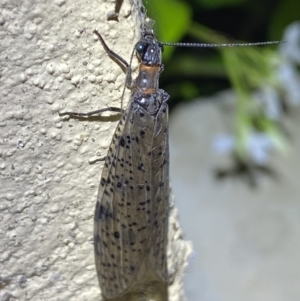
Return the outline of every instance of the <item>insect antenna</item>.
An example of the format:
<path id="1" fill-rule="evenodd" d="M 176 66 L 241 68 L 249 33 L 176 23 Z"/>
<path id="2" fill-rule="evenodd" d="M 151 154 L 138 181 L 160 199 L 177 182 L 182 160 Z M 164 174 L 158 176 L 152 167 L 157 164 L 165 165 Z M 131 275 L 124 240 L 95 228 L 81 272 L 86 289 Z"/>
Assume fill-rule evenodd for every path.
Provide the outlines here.
<path id="1" fill-rule="evenodd" d="M 184 47 L 205 48 L 228 47 L 241 47 L 256 46 L 271 45 L 284 43 L 284 41 L 268 41 L 264 42 L 244 43 L 222 43 L 218 44 L 208 43 L 175 43 L 165 42 L 161 42 L 159 43 L 163 46 Z"/>

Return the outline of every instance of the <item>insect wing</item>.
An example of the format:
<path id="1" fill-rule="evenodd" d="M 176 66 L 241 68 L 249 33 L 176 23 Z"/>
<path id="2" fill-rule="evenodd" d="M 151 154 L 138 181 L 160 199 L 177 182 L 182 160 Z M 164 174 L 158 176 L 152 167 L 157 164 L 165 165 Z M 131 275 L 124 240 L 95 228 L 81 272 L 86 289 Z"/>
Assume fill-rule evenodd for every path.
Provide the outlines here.
<path id="1" fill-rule="evenodd" d="M 159 276 L 166 282 L 168 282 L 167 263 L 166 252 L 168 237 L 167 235 L 168 231 L 169 197 L 169 150 L 168 139 L 169 141 L 168 132 L 168 107 L 166 103 L 163 103 L 156 117 L 156 121 L 154 127 L 154 132 L 152 146 L 152 173 L 151 178 L 153 190 L 152 189 L 151 204 L 152 211 L 151 220 L 152 225 L 151 230 L 151 239 L 149 247 L 150 251 L 148 256 L 150 264 Z"/>
<path id="2" fill-rule="evenodd" d="M 167 230 L 159 230 L 159 214 L 166 210 L 160 203 L 157 210 L 157 202 L 153 202 L 154 198 L 158 198 L 159 191 L 155 189 L 156 183 L 161 182 L 161 178 L 157 174 L 161 168 L 152 168 L 157 159 L 152 156 L 153 152 L 161 153 L 157 146 L 153 147 L 153 142 L 162 139 L 162 131 L 167 130 L 167 123 L 163 126 L 157 124 L 157 117 L 150 114 L 136 103 L 132 103 L 123 115 L 112 140 L 106 160 L 100 183 L 95 215 L 94 239 L 95 243 L 95 261 L 102 294 L 107 298 L 113 298 L 122 294 L 138 281 L 138 275 L 142 275 L 146 271 L 140 270 L 146 268 L 144 262 L 147 258 L 154 239 L 154 235 L 163 235 Z M 151 259 L 151 264 L 155 264 L 155 269 L 164 269 L 166 263 L 161 267 Z M 152 257 L 161 251 L 163 247 L 159 246 L 152 253 Z M 156 238 L 155 245 L 160 245 L 164 238 Z M 165 274 L 166 270 L 157 274 Z M 154 234 L 151 229 L 156 229 Z M 167 142 L 164 142 L 167 149 Z"/>

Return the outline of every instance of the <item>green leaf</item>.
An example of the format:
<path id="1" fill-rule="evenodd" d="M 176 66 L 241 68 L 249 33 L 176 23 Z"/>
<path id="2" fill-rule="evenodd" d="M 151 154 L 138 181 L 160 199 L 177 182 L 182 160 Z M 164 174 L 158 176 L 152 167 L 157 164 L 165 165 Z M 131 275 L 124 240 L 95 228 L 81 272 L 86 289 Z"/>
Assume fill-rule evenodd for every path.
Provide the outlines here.
<path id="1" fill-rule="evenodd" d="M 294 21 L 298 21 L 300 17 L 300 1 L 290 0 L 282 0 L 277 6 L 274 13 L 273 14 L 272 20 L 270 28 L 270 35 L 271 39 L 277 40 L 281 40 L 283 32 L 286 27 Z"/>
<path id="2" fill-rule="evenodd" d="M 243 3 L 249 1 L 247 0 L 198 0 L 199 3 L 203 6 L 207 8 L 217 8 L 229 6 L 239 5 Z"/>
<path id="3" fill-rule="evenodd" d="M 191 18 L 191 10 L 189 6 L 183 1 L 175 0 L 152 0 L 146 5 L 148 10 L 147 13 L 149 17 L 155 20 L 155 27 L 154 29 L 159 40 L 163 42 L 175 42 L 180 40 L 186 33 L 189 27 Z M 173 51 L 173 47 L 165 47 L 164 56 L 164 60 L 168 59 Z"/>

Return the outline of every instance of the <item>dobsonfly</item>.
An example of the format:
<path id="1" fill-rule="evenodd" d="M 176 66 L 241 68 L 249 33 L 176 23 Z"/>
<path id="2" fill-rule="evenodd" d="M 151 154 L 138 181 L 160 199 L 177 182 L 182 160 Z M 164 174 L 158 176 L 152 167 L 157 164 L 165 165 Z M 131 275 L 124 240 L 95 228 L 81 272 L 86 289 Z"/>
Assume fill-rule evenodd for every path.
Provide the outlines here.
<path id="1" fill-rule="evenodd" d="M 163 46 L 202 47 L 243 46 L 273 44 L 278 42 L 248 43 L 242 44 L 162 43 L 157 41 L 152 30 L 145 29 L 141 31 L 141 37 L 134 49 L 139 60 L 139 71 L 132 88 L 131 99 L 126 109 L 110 107 L 86 113 L 64 112 L 59 113 L 60 116 L 87 117 L 100 114 L 107 111 L 122 113 L 107 154 L 100 182 L 94 218 L 94 248 L 96 268 L 100 287 L 103 296 L 108 299 L 119 297 L 130 291 L 150 269 L 165 283 L 168 283 L 167 258 L 166 254 L 167 242 L 169 199 L 169 155 L 168 132 L 168 107 L 167 102 L 169 95 L 163 90 L 159 88 L 159 75 L 163 71 L 162 56 Z M 126 82 L 127 86 L 131 75 L 130 65 L 108 47 L 100 34 L 95 30 L 94 32 L 108 54 L 127 68 Z"/>
<path id="2" fill-rule="evenodd" d="M 133 87 L 131 99 L 125 111 L 119 108 L 111 107 L 87 113 L 59 112 L 60 117 L 65 115 L 86 117 L 108 111 L 121 112 L 122 116 L 112 139 L 105 162 L 100 182 L 94 218 L 94 239 L 95 261 L 101 291 L 104 297 L 109 299 L 117 297 L 130 290 L 149 269 L 153 269 L 164 282 L 168 282 L 167 261 L 166 255 L 168 220 L 169 192 L 169 160 L 168 137 L 168 107 L 167 102 L 169 95 L 163 90 L 158 87 L 159 74 L 163 69 L 161 54 L 162 46 L 155 38 L 151 31 L 144 31 L 139 41 L 135 46 L 135 50 L 140 61 L 139 72 Z M 94 31 L 108 54 L 123 63 L 129 71 L 131 66 L 115 53 L 110 50 L 99 33 Z"/>

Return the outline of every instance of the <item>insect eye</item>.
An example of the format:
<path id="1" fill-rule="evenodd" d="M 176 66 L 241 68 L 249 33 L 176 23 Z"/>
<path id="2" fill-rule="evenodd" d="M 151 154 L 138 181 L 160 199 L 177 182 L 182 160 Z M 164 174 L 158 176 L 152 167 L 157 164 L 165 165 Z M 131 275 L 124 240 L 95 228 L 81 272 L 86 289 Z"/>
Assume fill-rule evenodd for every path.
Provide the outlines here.
<path id="1" fill-rule="evenodd" d="M 139 53 L 144 53 L 144 52 L 146 48 L 146 44 L 141 42 L 137 44 L 136 47 L 136 51 Z"/>

